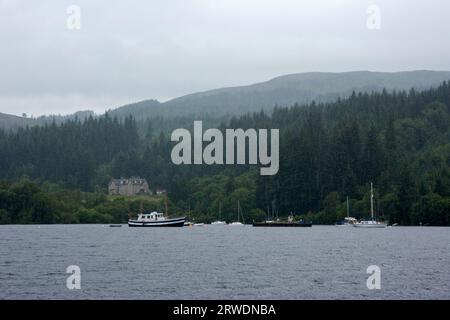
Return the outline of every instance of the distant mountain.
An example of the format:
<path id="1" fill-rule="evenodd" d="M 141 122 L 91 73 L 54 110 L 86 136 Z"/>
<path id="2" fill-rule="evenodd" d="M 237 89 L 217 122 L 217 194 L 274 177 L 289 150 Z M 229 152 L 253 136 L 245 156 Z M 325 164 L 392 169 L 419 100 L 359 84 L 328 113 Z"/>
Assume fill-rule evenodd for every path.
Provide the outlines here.
<path id="1" fill-rule="evenodd" d="M 264 110 L 271 110 L 275 105 L 284 106 L 290 106 L 296 103 L 308 103 L 314 100 L 318 102 L 329 102 L 341 97 L 349 96 L 353 92 L 365 92 L 380 91 L 385 88 L 389 91 L 415 89 L 422 90 L 437 86 L 443 82 L 450 80 L 450 71 L 431 71 L 421 70 L 419 71 L 397 72 L 391 73 L 362 71 L 338 73 L 301 73 L 281 76 L 268 81 L 246 86 L 224 88 L 195 93 L 176 98 L 163 103 L 153 100 L 147 100 L 126 105 L 109 111 L 109 115 L 121 118 L 131 115 L 138 120 L 160 116 L 171 117 L 193 115 L 197 116 L 208 115 L 215 117 L 227 115 L 237 115 L 249 112 Z M 83 111 L 67 116 L 49 116 L 32 119 L 0 114 L 0 128 L 12 129 L 28 125 L 43 124 L 54 121 L 59 123 L 76 117 L 81 120 L 95 114 L 91 111 Z"/>
<path id="2" fill-rule="evenodd" d="M 288 106 L 297 103 L 301 104 L 310 102 L 314 100 L 318 102 L 327 102 L 335 100 L 339 97 L 349 96 L 353 92 L 365 92 L 380 91 L 384 88 L 389 91 L 396 90 L 408 90 L 412 88 L 419 90 L 427 89 L 438 85 L 445 81 L 450 80 L 450 71 L 418 71 L 387 73 L 379 72 L 357 71 L 359 72 L 331 73 L 303 73 L 281 76 L 268 81 L 246 86 L 225 88 L 190 94 L 162 103 L 153 100 L 149 100 L 125 106 L 111 111 L 111 114 L 121 117 L 130 114 L 139 119 L 161 115 L 166 116 L 195 115 L 202 115 L 206 114 L 217 116 L 228 114 L 236 115 L 249 112 L 258 111 L 262 109 L 271 110 L 275 105 Z"/>

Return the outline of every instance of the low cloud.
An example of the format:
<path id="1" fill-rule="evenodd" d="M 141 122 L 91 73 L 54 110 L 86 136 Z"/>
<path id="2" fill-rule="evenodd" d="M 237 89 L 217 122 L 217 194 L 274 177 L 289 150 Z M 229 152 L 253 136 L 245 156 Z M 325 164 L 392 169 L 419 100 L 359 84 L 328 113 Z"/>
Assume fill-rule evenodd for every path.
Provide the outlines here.
<path id="1" fill-rule="evenodd" d="M 446 16 L 450 10 L 450 3 L 443 1 L 376 1 L 382 12 L 382 29 L 373 32 L 366 28 L 367 8 L 374 1 L 251 1 L 180 1 L 134 1 L 128 2 L 94 1 L 20 1 L 0 0 L 0 60 L 2 64 L 0 75 L 0 112 L 17 114 L 26 113 L 35 115 L 59 113 L 66 114 L 82 109 L 90 109 L 99 112 L 131 102 L 152 98 L 163 100 L 189 93 L 218 87 L 240 85 L 263 81 L 282 74 L 313 71 L 340 71 L 359 70 L 392 71 L 419 69 L 449 70 L 450 44 L 447 40 L 450 23 Z M 68 30 L 66 8 L 73 4 L 80 6 L 82 23 L 80 30 Z"/>

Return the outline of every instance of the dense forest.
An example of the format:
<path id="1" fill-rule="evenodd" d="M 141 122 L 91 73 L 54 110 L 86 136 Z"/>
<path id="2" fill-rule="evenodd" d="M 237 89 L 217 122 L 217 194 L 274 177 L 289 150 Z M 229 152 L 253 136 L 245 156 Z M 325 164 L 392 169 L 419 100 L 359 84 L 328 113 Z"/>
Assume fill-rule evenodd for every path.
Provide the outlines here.
<path id="1" fill-rule="evenodd" d="M 129 117 L 119 120 L 109 115 L 81 120 L 76 119 L 8 132 L 0 131 L 0 211 L 0 223 L 36 223 L 125 222 L 129 213 L 139 211 L 139 201 L 106 196 L 108 182 L 112 177 L 139 176 L 146 178 L 152 187 L 167 188 L 171 213 L 188 214 L 193 219 L 206 222 L 217 219 L 220 207 L 223 218 L 229 221 L 236 218 L 236 206 L 239 199 L 246 222 L 263 219 L 268 215 L 286 216 L 291 213 L 315 223 L 333 223 L 346 215 L 345 198 L 349 196 L 351 215 L 357 218 L 367 217 L 370 212 L 369 189 L 372 181 L 375 189 L 375 211 L 380 219 L 403 225 L 450 225 L 450 84 L 446 81 L 438 87 L 424 91 L 363 93 L 328 103 L 276 107 L 271 114 L 262 111 L 225 120 L 212 118 L 204 119 L 204 126 L 227 128 L 280 128 L 280 170 L 276 176 L 259 176 L 259 166 L 236 165 L 190 166 L 176 166 L 169 160 L 173 144 L 170 140 L 170 130 L 181 127 L 192 128 L 194 118 L 173 118 L 169 121 L 162 117 L 141 121 Z M 144 204 L 148 207 L 161 208 L 161 200 L 150 199 Z"/>

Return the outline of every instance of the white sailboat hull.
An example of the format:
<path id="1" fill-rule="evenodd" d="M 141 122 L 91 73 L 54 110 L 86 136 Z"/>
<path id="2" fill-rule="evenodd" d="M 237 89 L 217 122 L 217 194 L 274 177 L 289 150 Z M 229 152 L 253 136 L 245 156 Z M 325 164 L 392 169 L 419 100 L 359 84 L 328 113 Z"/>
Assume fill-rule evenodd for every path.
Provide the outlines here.
<path id="1" fill-rule="evenodd" d="M 382 223 L 357 223 L 352 225 L 355 227 L 358 228 L 385 228 L 386 226 L 386 224 Z"/>
<path id="2" fill-rule="evenodd" d="M 226 225 L 226 222 L 224 221 L 215 221 L 210 224 L 212 225 Z"/>
<path id="3" fill-rule="evenodd" d="M 359 228 L 385 228 L 387 224 L 380 222 L 376 221 L 374 218 L 374 205 L 373 200 L 374 196 L 373 189 L 373 185 L 372 181 L 370 185 L 371 189 L 371 203 L 370 201 L 371 209 L 371 220 L 363 220 L 357 223 L 353 224 L 354 227 Z"/>

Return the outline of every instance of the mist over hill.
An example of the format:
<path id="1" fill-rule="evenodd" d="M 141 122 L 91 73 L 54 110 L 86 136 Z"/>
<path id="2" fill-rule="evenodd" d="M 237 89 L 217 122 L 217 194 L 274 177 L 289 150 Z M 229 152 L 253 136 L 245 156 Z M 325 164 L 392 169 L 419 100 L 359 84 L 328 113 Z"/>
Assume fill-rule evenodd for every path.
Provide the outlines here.
<path id="1" fill-rule="evenodd" d="M 95 117 L 95 112 L 88 110 L 86 111 L 79 111 L 75 113 L 68 115 L 60 115 L 42 116 L 35 118 L 30 117 L 30 118 L 0 113 L 0 129 L 9 130 L 15 130 L 19 128 L 23 128 L 27 126 L 31 126 L 51 124 L 53 123 L 60 124 L 70 120 L 79 119 L 77 120 L 83 121 L 90 117 Z"/>
<path id="2" fill-rule="evenodd" d="M 276 106 L 288 106 L 296 104 L 305 104 L 312 101 L 321 102 L 331 102 L 339 98 L 344 98 L 350 96 L 352 92 L 379 92 L 385 89 L 389 91 L 409 90 L 413 88 L 419 90 L 424 90 L 438 85 L 450 79 L 450 71 L 434 71 L 421 70 L 417 71 L 397 72 L 378 72 L 360 71 L 337 73 L 326 73 L 320 72 L 300 73 L 281 76 L 267 81 L 245 86 L 223 88 L 194 93 L 176 98 L 162 103 L 153 99 L 130 104 L 108 111 L 110 115 L 122 119 L 130 115 L 138 121 L 158 117 L 170 118 L 184 116 L 200 117 L 206 116 L 215 118 L 230 115 L 237 115 L 263 110 L 270 111 Z M 80 121 L 95 114 L 91 111 L 83 111 L 67 116 L 48 116 L 31 119 L 0 114 L 0 128 L 9 129 L 14 129 L 28 125 L 36 125 L 48 123 L 54 121 L 58 123 L 77 117 Z"/>
<path id="3" fill-rule="evenodd" d="M 33 119 L 11 115 L 3 113 L 0 113 L 0 129 L 11 130 L 15 130 L 21 127 L 36 125 L 37 124 L 35 120 Z"/>
<path id="4" fill-rule="evenodd" d="M 137 119 L 159 116 L 202 115 L 218 116 L 225 115 L 238 115 L 263 109 L 270 110 L 276 105 L 285 106 L 308 103 L 312 101 L 321 102 L 330 102 L 340 98 L 350 96 L 352 92 L 379 92 L 385 89 L 389 91 L 397 90 L 408 90 L 412 88 L 419 90 L 430 88 L 450 79 L 450 71 L 418 71 L 387 73 L 382 72 L 355 71 L 357 72 L 333 73 L 301 73 L 281 76 L 268 81 L 246 86 L 231 87 L 212 90 L 187 95 L 162 103 L 153 100 L 143 101 L 112 110 L 111 115 L 123 116 L 131 114 Z"/>

